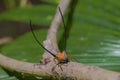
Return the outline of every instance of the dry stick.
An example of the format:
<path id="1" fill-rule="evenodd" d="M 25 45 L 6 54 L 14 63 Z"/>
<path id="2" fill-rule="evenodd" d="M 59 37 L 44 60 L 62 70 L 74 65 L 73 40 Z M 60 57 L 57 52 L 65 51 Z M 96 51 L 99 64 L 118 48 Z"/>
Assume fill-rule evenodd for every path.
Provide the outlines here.
<path id="1" fill-rule="evenodd" d="M 33 74 L 41 76 L 48 76 L 46 75 L 50 73 L 48 73 L 46 72 L 47 68 L 46 69 L 44 65 L 42 66 L 41 64 L 41 67 L 36 66 L 32 63 L 24 62 L 20 61 L 10 58 L 7 57 L 1 54 L 0 55 L 0 66 L 8 70 L 12 71 L 21 72 L 19 73 Z M 49 76 L 51 75 L 48 75 Z"/>
<path id="2" fill-rule="evenodd" d="M 66 67 L 62 67 L 65 72 L 66 70 L 66 72 L 65 76 L 69 77 L 73 79 L 74 78 L 76 80 L 82 80 L 80 79 L 85 80 L 120 80 L 120 73 L 109 71 L 102 69 L 101 69 L 97 67 L 91 66 L 87 66 L 79 63 L 71 62 L 66 65 L 68 65 L 66 69 Z M 0 65 L 5 68 L 11 71 L 14 71 L 28 74 L 32 74 L 40 76 L 54 76 L 51 72 L 51 68 L 52 64 L 42 65 L 39 67 L 35 66 L 34 67 L 32 63 L 18 61 L 7 57 L 0 54 Z"/>
<path id="3" fill-rule="evenodd" d="M 63 71 L 60 70 L 59 67 L 56 67 L 57 75 L 58 73 L 59 77 L 68 77 L 73 80 L 73 79 L 78 80 L 120 80 L 120 73 L 115 72 L 106 70 L 93 66 L 88 66 L 78 63 L 74 62 L 70 62 L 67 64 L 62 65 L 62 67 Z M 39 66 L 34 66 L 34 64 L 26 62 L 18 61 L 14 59 L 9 58 L 0 54 L 0 65 L 5 68 L 11 71 L 13 71 L 29 74 L 34 74 L 36 75 L 45 77 L 48 76 L 48 77 L 56 75 L 50 70 L 53 68 L 54 64 L 54 62 L 50 62 L 46 64 L 42 64 Z M 56 16 L 55 18 L 57 17 L 58 19 L 54 19 L 54 21 L 53 21 L 48 34 L 47 39 L 45 42 L 45 47 L 49 48 L 52 51 L 59 52 L 59 50 L 57 46 L 56 39 L 57 32 L 59 27 L 60 21 L 61 23 L 61 18 L 58 11 L 57 12 Z M 60 5 L 61 9 L 63 12 L 64 13 L 66 11 L 67 7 L 66 8 L 65 5 L 68 6 L 68 5 L 70 1 L 68 0 L 62 0 L 61 4 Z M 44 58 L 49 58 L 49 55 L 45 55 Z M 67 3 L 66 5 L 65 2 Z M 65 75 L 60 75 L 63 74 Z M 64 7 L 63 5 L 64 4 Z M 56 27 L 53 27 L 54 26 Z"/>
<path id="4" fill-rule="evenodd" d="M 57 7 L 57 11 L 51 25 L 49 31 L 48 32 L 47 39 L 48 40 L 44 41 L 44 46 L 55 54 L 59 53 L 58 45 L 57 44 L 57 40 L 56 36 L 57 36 L 58 29 L 60 26 L 60 24 L 62 20 L 60 13 L 58 8 Z M 65 12 L 67 9 L 70 3 L 70 0 L 61 0 L 61 4 L 60 2 L 59 7 L 61 8 L 63 16 L 65 13 Z M 49 54 L 45 54 L 48 52 L 45 52 L 44 58 L 48 58 L 51 56 Z"/>

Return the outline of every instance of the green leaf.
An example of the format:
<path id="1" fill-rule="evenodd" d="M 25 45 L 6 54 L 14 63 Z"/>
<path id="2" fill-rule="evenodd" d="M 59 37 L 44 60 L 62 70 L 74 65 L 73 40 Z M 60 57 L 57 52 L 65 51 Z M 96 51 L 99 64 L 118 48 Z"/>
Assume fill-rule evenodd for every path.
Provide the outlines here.
<path id="1" fill-rule="evenodd" d="M 103 68 L 115 71 L 120 71 L 120 50 L 120 27 L 119 29 L 120 21 L 120 17 L 119 19 L 120 13 L 119 15 L 120 11 L 119 12 L 120 5 L 118 5 L 118 1 L 116 0 L 115 1 L 109 0 L 100 0 L 94 1 L 96 0 L 90 0 L 86 1 L 84 0 L 80 0 L 82 1 L 78 1 L 75 11 L 73 23 L 69 36 L 70 36 L 68 40 L 68 54 L 71 53 L 73 57 L 78 59 L 79 61 L 80 62 L 88 65 L 92 65 L 99 66 Z"/>
<path id="2" fill-rule="evenodd" d="M 2 49 L 2 54 L 3 52 L 5 56 L 6 55 L 13 58 L 24 61 L 35 62 L 39 62 L 41 57 L 43 53 L 43 50 L 34 39 L 34 38 L 31 32 L 28 33 L 18 38 L 6 46 L 5 45 Z M 43 40 L 45 40 L 45 38 L 47 30 L 38 30 L 36 31 L 35 32 L 37 37 L 40 42 L 42 43 Z"/>
<path id="3" fill-rule="evenodd" d="M 5 12 L 0 14 L 0 20 L 5 20 L 9 21 L 7 20 L 18 21 L 25 22 L 28 23 L 31 19 L 34 24 L 35 24 L 50 25 L 51 23 L 52 18 L 53 20 L 53 16 L 55 13 L 56 6 L 48 6 L 42 5 L 40 6 L 32 6 L 21 8 L 19 8 L 19 7 Z"/>

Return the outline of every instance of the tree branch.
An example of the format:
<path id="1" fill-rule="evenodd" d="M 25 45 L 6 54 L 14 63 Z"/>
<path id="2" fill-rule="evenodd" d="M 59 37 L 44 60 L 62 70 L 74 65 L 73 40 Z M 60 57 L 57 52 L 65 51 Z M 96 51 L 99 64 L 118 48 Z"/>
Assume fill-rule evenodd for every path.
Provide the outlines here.
<path id="1" fill-rule="evenodd" d="M 53 66 L 54 66 L 56 65 L 52 62 L 51 62 L 47 64 L 41 64 L 38 66 L 35 65 L 31 63 L 18 61 L 4 56 L 0 54 L 0 65 L 5 68 L 11 71 L 14 71 L 22 73 L 36 75 L 44 77 L 57 76 L 59 78 L 63 77 L 64 78 L 69 78 L 73 80 L 82 80 L 80 79 L 85 80 L 120 80 L 120 73 L 115 72 L 111 71 L 109 71 L 93 66 L 87 66 L 79 63 L 73 62 L 69 62 L 68 64 L 64 64 L 61 66 L 63 70 L 63 71 L 58 67 L 56 67 L 55 71 L 52 71 Z"/>
<path id="2" fill-rule="evenodd" d="M 57 33 L 60 26 L 60 24 L 62 20 L 60 13 L 58 8 L 57 7 L 57 11 L 55 15 L 49 30 L 48 33 L 46 41 L 44 41 L 44 45 L 46 49 L 47 49 L 53 53 L 56 54 L 60 53 L 59 48 L 58 50 L 57 40 L 56 36 L 57 38 Z M 70 3 L 70 0 L 61 0 L 60 4 L 57 6 L 61 8 L 63 16 L 65 13 L 65 12 L 67 9 Z M 53 56 L 52 56 L 47 52 L 45 52 L 43 56 L 43 61 L 42 59 L 43 62 L 47 60 L 45 59 L 50 59 L 48 60 L 46 61 L 50 61 L 51 58 L 53 61 Z"/>
<path id="3" fill-rule="evenodd" d="M 58 65 L 57 67 L 55 61 L 53 61 L 54 58 L 46 52 L 45 51 L 43 58 L 42 63 L 38 64 L 40 65 L 34 65 L 36 64 L 26 62 L 18 61 L 14 59 L 9 58 L 1 54 L 0 55 L 0 66 L 8 70 L 13 71 L 14 71 L 27 74 L 35 75 L 45 77 L 54 77 L 58 79 L 62 78 L 72 80 L 103 80 L 120 80 L 120 73 L 115 72 L 102 69 L 98 67 L 92 66 L 87 66 L 80 63 L 73 62 L 69 62 L 66 64 L 61 64 L 63 71 L 61 69 Z M 50 28 L 47 36 L 47 40 L 45 41 L 44 42 L 44 46 L 48 49 L 55 54 L 59 53 L 59 50 L 57 44 L 56 38 L 59 26 L 61 21 L 61 17 L 58 10 L 53 21 Z M 70 0 L 62 0 L 59 6 L 60 6 L 63 13 L 64 14 L 70 2 Z"/>

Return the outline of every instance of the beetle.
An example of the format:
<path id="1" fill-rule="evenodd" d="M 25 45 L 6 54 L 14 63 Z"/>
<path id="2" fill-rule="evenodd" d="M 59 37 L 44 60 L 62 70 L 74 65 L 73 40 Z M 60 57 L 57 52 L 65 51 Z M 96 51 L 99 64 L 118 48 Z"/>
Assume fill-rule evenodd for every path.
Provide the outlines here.
<path id="1" fill-rule="evenodd" d="M 60 10 L 60 6 L 59 8 L 58 6 L 60 14 L 62 19 L 63 25 L 64 26 L 65 38 L 64 37 L 65 41 L 65 48 L 61 53 L 55 54 L 50 51 L 43 46 L 39 41 L 36 36 L 34 32 L 31 24 L 31 19 L 30 22 L 30 28 L 34 38 L 39 45 L 45 50 L 58 60 L 58 64 L 62 64 L 70 62 L 69 61 L 69 60 L 66 53 L 66 31 L 64 19 L 62 13 L 61 8 Z"/>

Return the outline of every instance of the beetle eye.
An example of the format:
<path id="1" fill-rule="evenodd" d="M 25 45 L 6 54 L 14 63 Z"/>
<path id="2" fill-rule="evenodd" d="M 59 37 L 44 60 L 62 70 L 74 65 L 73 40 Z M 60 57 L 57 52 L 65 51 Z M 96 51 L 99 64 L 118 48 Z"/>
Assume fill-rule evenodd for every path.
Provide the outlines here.
<path id="1" fill-rule="evenodd" d="M 64 62 L 69 62 L 68 58 L 64 58 Z"/>

